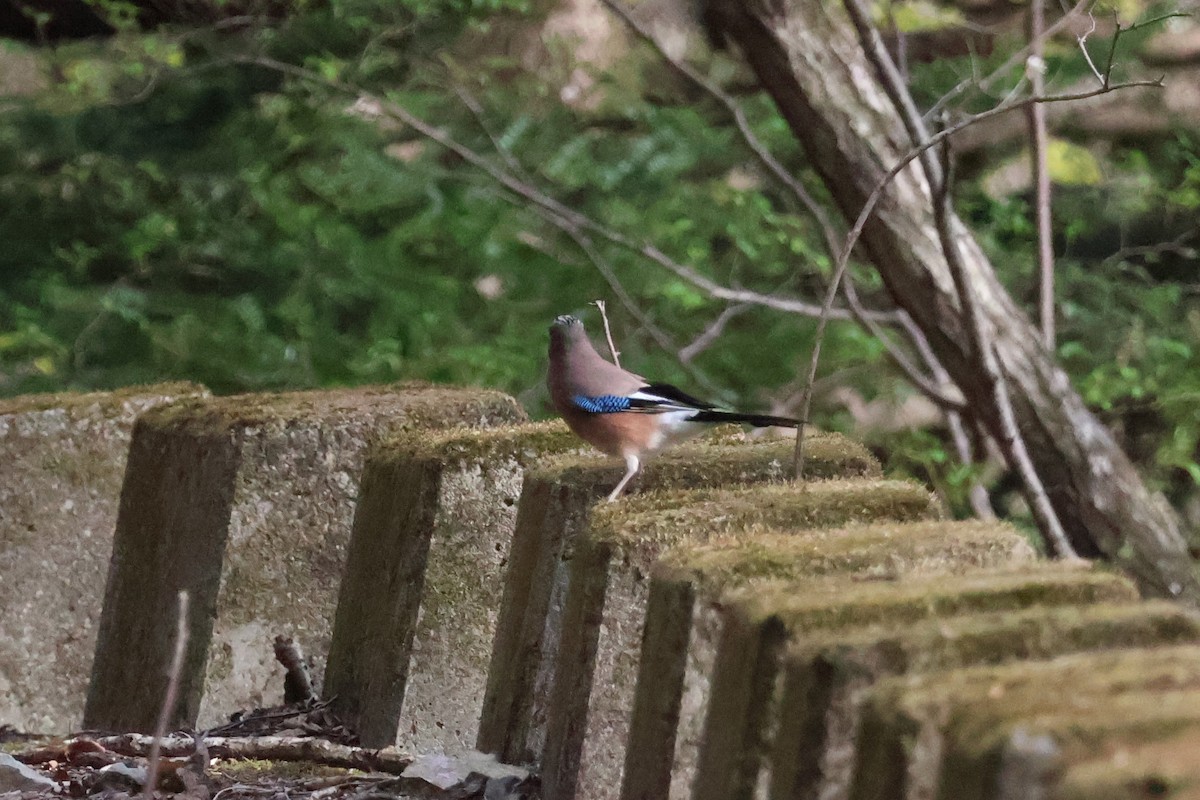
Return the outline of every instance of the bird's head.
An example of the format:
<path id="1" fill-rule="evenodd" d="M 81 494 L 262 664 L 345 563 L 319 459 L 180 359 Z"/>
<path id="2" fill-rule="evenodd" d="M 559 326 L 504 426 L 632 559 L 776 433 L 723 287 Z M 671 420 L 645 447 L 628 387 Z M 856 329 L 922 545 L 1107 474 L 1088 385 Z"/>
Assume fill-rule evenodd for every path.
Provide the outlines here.
<path id="1" fill-rule="evenodd" d="M 549 329 L 550 337 L 550 346 L 552 355 L 557 349 L 560 353 L 568 341 L 586 340 L 586 334 L 582 323 L 577 317 L 570 315 L 562 315 L 555 318 Z"/>
<path id="2" fill-rule="evenodd" d="M 577 327 L 582 329 L 583 325 L 581 321 L 576 317 L 572 315 L 560 315 L 554 319 L 551 328 L 552 332 L 556 328 L 566 328 Z"/>

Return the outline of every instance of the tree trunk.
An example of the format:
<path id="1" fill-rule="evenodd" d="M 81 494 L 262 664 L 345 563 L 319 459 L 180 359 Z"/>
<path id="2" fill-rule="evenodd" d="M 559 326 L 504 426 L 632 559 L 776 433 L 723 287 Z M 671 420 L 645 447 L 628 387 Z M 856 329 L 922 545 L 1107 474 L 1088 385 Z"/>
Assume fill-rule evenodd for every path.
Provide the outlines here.
<path id="1" fill-rule="evenodd" d="M 1149 491 L 1108 430 L 1089 412 L 1026 315 L 1000 285 L 986 256 L 961 219 L 952 219 L 953 232 L 1012 395 L 1019 427 L 1054 507 L 1077 553 L 1087 557 L 1105 556 L 1129 572 L 1147 594 L 1180 598 L 1200 606 L 1200 584 L 1177 518 L 1163 497 Z M 878 81 L 843 6 L 833 0 L 708 0 L 703 16 L 710 32 L 737 44 L 807 152 L 842 212 L 852 222 L 877 184 L 913 146 L 897 113 Z M 977 415 L 997 438 L 1002 435 L 983 366 L 971 358 L 954 284 L 939 242 L 929 187 L 915 161 L 889 184 L 862 234 L 861 247 L 879 271 L 895 301 L 914 318 Z"/>

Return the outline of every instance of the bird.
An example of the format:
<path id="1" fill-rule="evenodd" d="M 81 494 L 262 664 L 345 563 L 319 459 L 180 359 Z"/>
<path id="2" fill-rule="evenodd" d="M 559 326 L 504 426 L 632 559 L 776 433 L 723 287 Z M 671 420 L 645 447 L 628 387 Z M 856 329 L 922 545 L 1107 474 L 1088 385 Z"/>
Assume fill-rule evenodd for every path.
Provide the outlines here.
<path id="1" fill-rule="evenodd" d="M 779 426 L 797 428 L 800 420 L 785 417 L 729 411 L 694 397 L 669 384 L 653 383 L 606 360 L 593 346 L 580 319 L 569 314 L 555 317 L 549 329 L 547 385 L 553 407 L 574 433 L 606 454 L 623 458 L 627 471 L 606 499 L 611 502 L 618 498 L 649 456 L 703 431 L 707 425 L 719 423 L 741 423 L 759 427 Z"/>

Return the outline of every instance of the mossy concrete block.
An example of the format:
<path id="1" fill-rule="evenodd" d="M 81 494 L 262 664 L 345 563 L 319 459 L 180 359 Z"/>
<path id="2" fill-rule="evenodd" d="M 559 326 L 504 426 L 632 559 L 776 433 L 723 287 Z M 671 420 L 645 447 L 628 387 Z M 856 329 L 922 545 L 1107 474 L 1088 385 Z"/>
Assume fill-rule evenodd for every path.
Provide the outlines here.
<path id="1" fill-rule="evenodd" d="M 582 444 L 560 421 L 488 429 L 409 434 L 385 441 L 368 451 L 333 633 L 323 693 L 335 699 L 335 710 L 359 735 L 363 745 L 378 748 L 394 743 L 412 752 L 457 754 L 474 747 L 509 549 L 525 472 L 550 454 L 579 449 Z"/>
<path id="2" fill-rule="evenodd" d="M 803 586 L 796 591 L 832 606 L 844 594 L 885 586 L 903 574 L 958 571 L 966 568 L 1030 563 L 1036 557 L 1025 539 L 1008 525 L 993 523 L 922 522 L 882 523 L 785 535 L 764 534 L 742 539 L 722 538 L 703 545 L 678 547 L 663 554 L 652 573 L 621 796 L 624 800 L 691 797 L 709 701 L 721 625 L 721 593 L 740 587 Z"/>
<path id="3" fill-rule="evenodd" d="M 546 711 L 556 657 L 574 538 L 586 526 L 591 510 L 621 478 L 625 467 L 615 459 L 578 456 L 559 458 L 528 475 L 520 501 L 477 744 L 479 751 L 495 753 L 508 763 L 531 763 L 539 758 L 544 746 Z M 736 442 L 723 438 L 684 444 L 655 458 L 639 477 L 636 488 L 646 493 L 744 484 L 787 482 L 795 443 L 784 440 Z M 809 440 L 809 475 L 877 477 L 880 466 L 861 445 L 834 434 L 819 434 Z M 646 502 L 677 504 L 679 499 L 652 500 L 634 495 L 616 501 L 620 505 Z"/>
<path id="4" fill-rule="evenodd" d="M 188 589 L 192 598 L 191 636 L 174 723 L 211 725 L 238 709 L 278 703 L 282 695 L 281 668 L 274 662 L 271 644 L 276 635 L 294 636 L 313 657 L 315 684 L 320 685 L 367 443 L 404 430 L 465 426 L 486 427 L 524 419 L 514 399 L 495 392 L 415 384 L 330 391 L 238 396 L 172 404 L 144 413 L 135 426 L 84 723 L 94 728 L 145 731 L 154 727 L 174 636 L 177 590 Z"/>
<path id="5" fill-rule="evenodd" d="M 126 388 L 115 392 L 46 394 L 0 399 L 0 556 L 0 720 L 21 730 L 62 734 L 79 728 L 82 722 L 85 690 L 94 652 L 105 578 L 111 553 L 118 503 L 134 420 L 142 411 L 177 398 L 207 394 L 205 388 L 185 382 Z"/>
<path id="6" fill-rule="evenodd" d="M 610 504 L 594 510 L 588 530 L 577 540 L 571 560 L 562 634 L 547 720 L 546 747 L 541 759 L 543 793 L 548 799 L 617 797 L 620 787 L 646 612 L 649 574 L 659 554 L 682 543 L 701 545 L 716 537 L 739 538 L 776 529 L 777 533 L 756 539 L 761 548 L 792 569 L 806 558 L 811 566 L 828 554 L 830 563 L 845 555 L 840 541 L 814 529 L 881 519 L 907 520 L 928 518 L 933 512 L 928 491 L 914 483 L 871 479 L 819 481 L 802 485 L 771 485 L 734 489 L 676 491 L 644 496 L 626 504 Z M 799 548 L 786 540 L 793 534 L 809 543 Z"/>
<path id="7" fill-rule="evenodd" d="M 978 800 L 985 798 L 1038 796 L 1038 788 L 1071 764 L 1088 760 L 1107 749 L 1137 746 L 1174 737 L 1182 731 L 1200 729 L 1200 645 L 1181 645 L 1070 655 L 1050 660 L 932 672 L 885 679 L 868 691 L 858 743 L 859 757 L 851 792 L 853 800 L 873 798 L 947 798 Z"/>
<path id="8" fill-rule="evenodd" d="M 872 683 L 889 675 L 1031 659 L 1043 659 L 1079 651 L 1200 641 L 1200 616 L 1176 604 L 1164 602 L 1137 603 L 1126 597 L 1122 602 L 1050 607 L 1043 604 L 1024 610 L 959 615 L 905 625 L 873 625 L 809 636 L 789 650 L 784 659 L 773 743 L 770 747 L 770 797 L 775 798 L 821 797 L 836 800 L 847 796 L 854 763 L 854 742 L 859 728 L 861 697 Z"/>
<path id="9" fill-rule="evenodd" d="M 1117 601 L 1134 602 L 1138 594 L 1126 579 L 1103 571 L 1049 564 L 1015 571 L 979 571 L 930 577 L 918 576 L 882 584 L 843 588 L 832 598 L 803 584 L 785 583 L 734 590 L 723 596 L 722 624 L 696 784 L 695 800 L 750 796 L 765 776 L 763 768 L 780 715 L 793 713 L 780 707 L 781 657 L 786 646 L 832 632 L 869 624 L 894 627 L 920 620 L 937 620 L 975 611 L 1014 612 L 1028 607 Z"/>

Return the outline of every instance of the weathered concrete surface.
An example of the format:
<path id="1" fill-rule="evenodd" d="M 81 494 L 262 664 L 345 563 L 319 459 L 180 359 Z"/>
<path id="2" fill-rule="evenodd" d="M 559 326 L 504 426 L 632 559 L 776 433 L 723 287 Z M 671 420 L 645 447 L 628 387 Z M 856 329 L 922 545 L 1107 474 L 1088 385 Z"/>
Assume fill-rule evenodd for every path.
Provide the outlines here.
<path id="1" fill-rule="evenodd" d="M 571 564 L 555 681 L 549 707 L 545 750 L 542 756 L 542 789 L 544 798 L 616 798 L 620 790 L 646 612 L 649 575 L 658 556 L 670 547 L 686 544 L 697 546 L 721 536 L 737 538 L 770 529 L 812 541 L 810 566 L 824 554 L 830 561 L 855 559 L 813 528 L 887 519 L 899 521 L 927 518 L 933 513 L 929 494 L 922 486 L 905 482 L 858 479 L 820 481 L 803 486 L 771 485 L 725 490 L 697 490 L 646 495 L 628 504 L 609 504 L 595 510 L 588 530 L 578 539 Z M 787 548 L 789 564 L 798 570 L 804 561 L 793 548 Z M 871 553 L 872 560 L 882 560 L 882 548 Z"/>
<path id="2" fill-rule="evenodd" d="M 364 746 L 380 747 L 394 743 L 414 753 L 460 754 L 474 748 L 503 584 L 503 576 L 526 470 L 552 454 L 581 449 L 582 444 L 560 421 L 480 430 L 410 433 L 380 443 L 368 452 L 334 629 L 325 681 L 325 696 L 336 698 L 334 709 L 358 733 Z"/>
<path id="3" fill-rule="evenodd" d="M 844 588 L 833 599 L 806 590 L 803 584 L 787 583 L 730 591 L 722 597 L 722 624 L 696 781 L 695 800 L 748 796 L 764 777 L 762 770 L 779 715 L 792 713 L 777 706 L 782 651 L 792 642 L 802 642 L 816 634 L 868 624 L 897 627 L 918 620 L 937 620 L 980 611 L 1006 611 L 1111 601 L 1135 602 L 1138 594 L 1130 581 L 1106 572 L 1044 564 L 1017 571 L 979 571 L 933 577 L 917 576 L 884 584 Z"/>
<path id="4" fill-rule="evenodd" d="M 992 523 L 912 522 L 875 524 L 786 535 L 762 534 L 745 539 L 720 539 L 705 545 L 679 547 L 663 553 L 651 576 L 645 628 L 621 792 L 623 800 L 691 797 L 698 767 L 722 627 L 722 593 L 746 586 L 746 591 L 778 591 L 779 586 L 794 586 L 798 595 L 835 607 L 842 595 L 875 591 L 910 573 L 943 574 L 973 568 L 1032 563 L 1036 555 L 1025 539 L 1008 525 Z"/>
<path id="5" fill-rule="evenodd" d="M 282 698 L 281 670 L 273 661 L 271 642 L 278 633 L 295 637 L 314 658 L 314 683 L 320 684 L 350 532 L 367 443 L 400 431 L 461 425 L 481 427 L 522 420 L 525 416 L 513 399 L 498 393 L 419 384 L 347 390 L 240 396 L 173 404 L 142 415 L 134 431 L 85 718 L 88 727 L 151 730 L 160 704 L 175 625 L 175 592 L 186 587 L 192 594 L 191 636 L 175 723 L 211 725 L 237 709 L 275 703 Z"/>
<path id="6" fill-rule="evenodd" d="M 1049 606 L 1043 603 L 1025 610 L 957 615 L 906 625 L 873 625 L 806 636 L 787 652 L 779 687 L 774 742 L 763 743 L 770 751 L 770 797 L 775 798 L 809 797 L 844 798 L 849 793 L 863 693 L 873 682 L 890 675 L 1032 659 L 1044 659 L 1079 651 L 1200 641 L 1200 615 L 1176 604 L 1165 602 L 1136 603 L 1129 600 L 1088 605 Z"/>
<path id="7" fill-rule="evenodd" d="M 1164 800 L 1197 800 L 1200 795 L 1200 731 L 1200 726 L 1182 730 L 1177 734 L 1139 742 L 1125 741 L 1116 746 L 1109 743 L 1095 748 L 1091 755 L 1068 766 L 1064 772 L 1051 777 L 1043 795 L 1048 800 L 1139 800 L 1143 798 L 1160 798 Z"/>
<path id="8" fill-rule="evenodd" d="M 975 800 L 996 797 L 1038 797 L 1039 787 L 1072 763 L 1084 762 L 1104 752 L 1171 739 L 1186 730 L 1200 731 L 1200 646 L 1186 645 L 1070 655 L 1049 660 L 925 673 L 882 680 L 867 693 L 851 798 L 858 800 L 935 798 Z"/>
<path id="9" fill-rule="evenodd" d="M 0 721 L 26 731 L 65 733 L 80 728 L 87 681 L 90 672 L 121 487 L 134 419 L 144 410 L 180 397 L 204 395 L 207 391 L 194 384 L 176 383 L 131 388 L 115 392 L 26 396 L 0 400 L 0 612 Z"/>
<path id="10" fill-rule="evenodd" d="M 509 763 L 532 763 L 544 748 L 546 712 L 551 686 L 574 539 L 585 527 L 592 507 L 618 482 L 625 468 L 617 460 L 585 457 L 563 457 L 531 473 L 523 488 L 494 644 L 477 748 L 484 752 L 493 752 Z M 786 481 L 794 447 L 790 441 L 778 440 L 749 443 L 697 442 L 680 446 L 655 459 L 638 479 L 636 490 L 651 491 Z M 808 446 L 810 474 L 815 477 L 879 475 L 879 465 L 862 446 L 837 435 L 815 435 Z M 618 503 L 637 502 L 636 496 L 623 498 Z"/>

